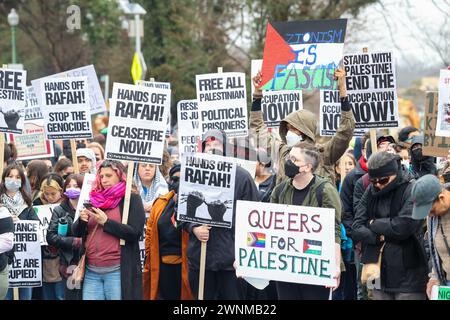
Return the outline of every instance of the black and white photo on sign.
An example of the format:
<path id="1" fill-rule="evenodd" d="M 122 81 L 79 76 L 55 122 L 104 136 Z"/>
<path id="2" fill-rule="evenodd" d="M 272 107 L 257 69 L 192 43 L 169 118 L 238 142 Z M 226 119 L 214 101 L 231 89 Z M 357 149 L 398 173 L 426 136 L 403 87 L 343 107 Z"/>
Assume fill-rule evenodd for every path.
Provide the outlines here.
<path id="1" fill-rule="evenodd" d="M 42 286 L 42 268 L 41 241 L 39 225 L 39 221 L 18 220 L 14 224 L 14 258 L 13 262 L 9 267 L 9 288 L 17 287 L 19 288 L 34 287 L 38 287 Z"/>
<path id="2" fill-rule="evenodd" d="M 263 120 L 267 127 L 271 128 L 275 128 L 279 127 L 281 121 L 287 116 L 291 113 L 299 110 L 303 109 L 302 91 L 295 90 L 291 90 L 269 91 L 263 90 L 263 96 L 261 102 L 261 108 L 263 115 Z"/>
<path id="3" fill-rule="evenodd" d="M 69 78 L 52 78 L 41 81 L 41 100 L 43 104 L 41 106 L 44 116 L 46 128 L 47 139 L 52 140 L 61 139 L 92 138 L 91 112 L 90 111 L 87 77 L 71 77 Z"/>
<path id="4" fill-rule="evenodd" d="M 25 121 L 41 119 L 43 119 L 43 114 L 36 95 L 35 90 L 33 86 L 27 86 L 25 90 L 25 97 L 26 101 L 25 108 Z"/>
<path id="5" fill-rule="evenodd" d="M 199 126 L 198 104 L 196 100 L 183 100 L 178 102 L 177 108 L 178 116 L 178 133 L 179 149 L 180 157 L 182 153 L 194 153 L 198 151 L 199 142 L 201 138 L 201 132 Z"/>
<path id="6" fill-rule="evenodd" d="M 228 137 L 248 136 L 248 124 L 245 73 L 228 72 L 228 73 L 205 74 L 196 76 L 196 88 L 201 132 L 204 133 L 212 129 L 218 129 L 226 132 Z"/>
<path id="7" fill-rule="evenodd" d="M 341 118 L 341 105 L 340 98 L 338 90 L 320 90 L 320 136 L 334 136 L 339 127 L 340 122 Z M 365 135 L 366 130 L 362 129 L 355 129 L 353 133 L 354 137 L 361 137 Z"/>
<path id="8" fill-rule="evenodd" d="M 165 135 L 167 127 L 167 120 L 171 103 L 171 89 L 153 88 L 116 83 L 113 84 L 113 97 L 110 101 L 110 114 L 107 139 L 105 153 L 107 159 L 152 163 L 161 165 L 165 140 Z"/>
<path id="9" fill-rule="evenodd" d="M 343 63 L 346 74 L 346 88 L 355 119 L 355 125 L 356 129 L 372 128 L 382 128 L 399 127 L 398 102 L 396 88 L 396 84 L 395 61 L 393 52 L 388 51 L 386 52 L 376 52 L 349 54 L 344 56 Z"/>
<path id="10" fill-rule="evenodd" d="M 26 97 L 25 99 L 26 80 L 27 72 L 23 70 L 16 70 L 3 68 L 5 69 L 0 69 L 0 132 L 9 133 L 21 134 L 23 129 L 24 123 Z"/>
<path id="11" fill-rule="evenodd" d="M 54 78 L 80 77 L 85 76 L 88 80 L 88 90 L 90 109 L 91 114 L 103 113 L 107 111 L 105 102 L 98 78 L 95 69 L 93 65 L 90 65 L 78 68 L 55 74 L 45 77 L 33 80 L 31 82 L 35 90 L 35 93 L 41 106 L 43 105 L 43 101 L 41 99 L 41 86 L 40 82 L 47 79 Z"/>
<path id="12" fill-rule="evenodd" d="M 212 225 L 213 226 L 231 228 L 232 226 L 234 199 L 234 192 L 236 169 L 236 164 L 233 158 L 228 158 L 216 155 L 199 153 L 195 154 L 191 153 L 183 153 L 181 163 L 181 169 L 180 184 L 178 198 L 178 220 L 181 221 Z"/>

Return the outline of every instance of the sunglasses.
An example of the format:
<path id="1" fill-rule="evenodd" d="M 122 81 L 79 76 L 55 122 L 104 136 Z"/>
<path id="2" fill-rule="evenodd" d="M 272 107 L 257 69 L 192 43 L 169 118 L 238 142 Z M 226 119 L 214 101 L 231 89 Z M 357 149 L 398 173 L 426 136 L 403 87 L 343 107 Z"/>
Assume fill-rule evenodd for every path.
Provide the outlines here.
<path id="1" fill-rule="evenodd" d="M 384 178 L 379 178 L 369 179 L 370 183 L 374 185 L 378 184 L 380 185 L 384 185 L 388 183 L 390 178 L 391 177 L 382 177 Z"/>

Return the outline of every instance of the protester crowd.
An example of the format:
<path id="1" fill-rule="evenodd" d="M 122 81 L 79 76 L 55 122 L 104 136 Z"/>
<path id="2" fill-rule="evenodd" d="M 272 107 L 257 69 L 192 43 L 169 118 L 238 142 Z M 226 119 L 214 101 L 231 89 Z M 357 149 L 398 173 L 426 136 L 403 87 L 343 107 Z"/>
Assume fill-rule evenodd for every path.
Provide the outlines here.
<path id="1" fill-rule="evenodd" d="M 273 281 L 263 290 L 256 289 L 243 279 L 236 277 L 234 248 L 235 240 L 234 228 L 221 228 L 177 221 L 180 172 L 180 157 L 176 132 L 168 136 L 162 165 L 137 163 L 134 170 L 128 220 L 123 221 L 128 163 L 105 159 L 108 119 L 98 115 L 93 121 L 96 132 L 94 139 L 77 141 L 76 164 L 72 164 L 72 152 L 67 142 L 56 146 L 55 158 L 18 162 L 14 143 L 4 144 L 4 167 L 0 188 L 0 299 L 13 299 L 12 289 L 8 287 L 8 265 L 13 261 L 13 222 L 19 220 L 39 220 L 33 206 L 56 204 L 47 232 L 47 245 L 42 247 L 42 288 L 19 288 L 19 299 L 66 300 L 84 300 L 197 299 L 199 292 L 200 249 L 202 241 L 208 243 L 204 293 L 204 299 L 329 299 L 330 288 L 319 286 Z M 404 127 L 394 136 L 382 131 L 377 132 L 375 151 L 368 133 L 363 137 L 354 137 L 355 123 L 346 92 L 343 69 L 335 72 L 341 99 L 341 119 L 336 135 L 323 144 L 318 142 L 318 118 L 307 110 L 294 111 L 281 121 L 279 132 L 268 132 L 263 121 L 261 108 L 260 73 L 253 79 L 255 90 L 251 106 L 249 143 L 246 149 L 232 143 L 223 131 L 211 130 L 202 136 L 202 152 L 221 155 L 253 154 L 257 165 L 254 179 L 243 168 L 237 167 L 234 199 L 335 209 L 336 278 L 338 286 L 332 288 L 334 300 L 401 300 L 430 298 L 432 285 L 450 285 L 450 250 L 447 236 L 450 232 L 450 155 L 438 164 L 436 158 L 422 154 L 423 134 L 418 128 Z M 87 173 L 96 175 L 89 197 L 91 201 L 75 216 L 84 178 Z M 78 286 L 73 284 L 72 273 L 80 260 L 85 258 L 86 266 L 83 282 Z M 370 265 L 379 265 L 380 281 L 371 286 L 361 280 L 371 278 Z M 145 261 L 141 267 L 139 239 L 145 233 Z M 266 141 L 265 147 L 252 145 L 255 140 Z M 239 214 L 234 206 L 233 218 Z"/>

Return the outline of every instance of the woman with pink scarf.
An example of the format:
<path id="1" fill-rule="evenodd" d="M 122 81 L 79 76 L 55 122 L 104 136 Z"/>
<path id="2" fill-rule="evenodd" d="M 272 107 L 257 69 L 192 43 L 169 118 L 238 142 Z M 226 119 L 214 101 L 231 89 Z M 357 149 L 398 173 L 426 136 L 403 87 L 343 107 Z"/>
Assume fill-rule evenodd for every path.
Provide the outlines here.
<path id="1" fill-rule="evenodd" d="M 123 225 L 122 220 L 126 182 L 125 167 L 118 161 L 104 160 L 100 165 L 97 172 L 96 180 L 90 193 L 90 201 L 93 208 L 84 208 L 80 213 L 80 217 L 73 225 L 74 236 L 83 237 L 84 250 L 86 254 L 86 271 L 83 283 L 83 300 L 142 300 L 142 277 L 139 250 L 139 240 L 145 221 L 145 214 L 141 199 L 138 194 L 131 194 L 128 222 Z M 120 239 L 125 240 L 125 246 L 120 246 Z"/>

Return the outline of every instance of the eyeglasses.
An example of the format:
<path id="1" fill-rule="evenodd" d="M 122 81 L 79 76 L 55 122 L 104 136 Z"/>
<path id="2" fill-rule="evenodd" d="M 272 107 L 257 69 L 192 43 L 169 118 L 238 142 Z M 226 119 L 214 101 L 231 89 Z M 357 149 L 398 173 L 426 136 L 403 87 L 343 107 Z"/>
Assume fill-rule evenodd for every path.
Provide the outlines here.
<path id="1" fill-rule="evenodd" d="M 374 185 L 378 184 L 382 186 L 387 184 L 389 182 L 390 178 L 391 177 L 382 177 L 384 178 L 379 178 L 369 179 L 370 183 Z"/>

